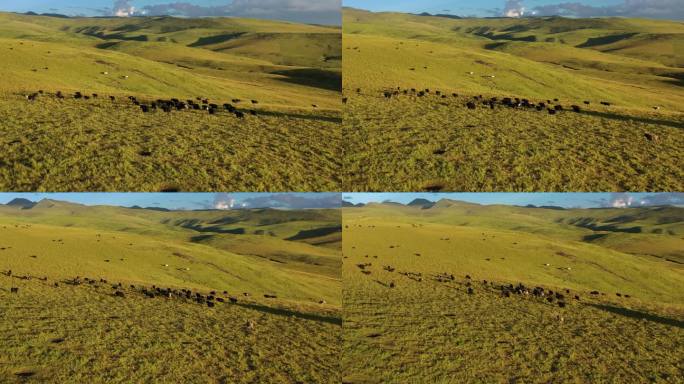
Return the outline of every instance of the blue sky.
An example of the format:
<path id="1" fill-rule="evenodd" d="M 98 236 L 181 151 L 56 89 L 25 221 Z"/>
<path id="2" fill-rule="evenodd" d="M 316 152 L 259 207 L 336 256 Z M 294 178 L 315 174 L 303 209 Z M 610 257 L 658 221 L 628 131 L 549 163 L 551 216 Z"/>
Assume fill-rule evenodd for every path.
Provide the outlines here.
<path id="1" fill-rule="evenodd" d="M 58 13 L 68 15 L 100 16 L 167 15 L 193 17 L 230 16 L 284 20 L 296 22 L 339 25 L 341 21 L 341 5 L 340 0 L 192 0 L 185 1 L 171 0 L 0 0 L 0 10 L 14 12 Z"/>
<path id="2" fill-rule="evenodd" d="M 476 1 L 456 0 L 343 0 L 344 6 L 376 11 L 392 11 L 412 13 L 428 12 L 433 13 L 444 13 L 465 16 L 501 16 L 511 11 L 510 15 L 516 16 L 522 11 L 523 15 L 560 15 L 574 17 L 618 16 L 633 17 L 676 19 L 684 19 L 684 0 L 480 0 Z"/>
<path id="3" fill-rule="evenodd" d="M 684 206 L 684 193 L 344 193 L 344 200 L 356 204 L 361 203 L 391 201 L 406 204 L 417 198 L 422 198 L 432 201 L 437 201 L 441 199 L 449 199 L 470 202 L 485 205 L 497 204 L 526 206 L 530 204 L 538 206 L 547 205 L 559 206 L 569 208 L 579 207 L 583 208 L 606 207 L 618 207 L 650 205 L 679 205 Z"/>
<path id="4" fill-rule="evenodd" d="M 88 205 L 101 205 L 155 207 L 171 209 L 223 209 L 244 207 L 249 208 L 257 208 L 270 207 L 286 209 L 299 208 L 330 208 L 339 207 L 341 203 L 341 194 L 337 193 L 209 193 L 0 193 L 0 204 L 5 204 L 15 198 L 24 198 L 35 202 L 45 199 L 50 199 L 78 203 Z"/>

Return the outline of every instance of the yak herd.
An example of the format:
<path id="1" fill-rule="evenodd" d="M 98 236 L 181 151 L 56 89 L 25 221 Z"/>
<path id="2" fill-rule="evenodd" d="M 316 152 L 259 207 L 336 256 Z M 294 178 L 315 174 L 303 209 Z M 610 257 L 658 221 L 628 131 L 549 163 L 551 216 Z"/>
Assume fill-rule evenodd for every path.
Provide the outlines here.
<path id="1" fill-rule="evenodd" d="M 190 99 L 183 101 L 177 98 L 165 99 L 159 99 L 152 101 L 142 101 L 134 96 L 128 96 L 126 102 L 139 108 L 142 113 L 151 113 L 159 110 L 168 113 L 175 111 L 182 111 L 186 110 L 205 111 L 212 116 L 222 111 L 232 114 L 237 118 L 242 119 L 248 114 L 253 116 L 257 116 L 257 111 L 253 109 L 239 109 L 233 105 L 243 102 L 241 99 L 232 99 L 230 103 L 224 103 L 220 105 L 215 103 L 211 103 L 208 98 L 198 97 L 194 100 Z M 97 99 L 101 96 L 96 93 L 86 94 L 81 92 L 77 92 L 68 95 L 59 91 L 53 94 L 49 94 L 41 90 L 24 96 L 30 102 L 35 102 L 40 96 L 53 96 L 59 99 L 71 98 L 77 100 L 84 100 Z M 108 98 L 113 104 L 117 102 L 116 96 L 108 96 Z M 256 100 L 250 100 L 251 105 L 256 105 L 260 103 Z"/>
<path id="2" fill-rule="evenodd" d="M 531 297 L 546 301 L 550 304 L 554 304 L 561 308 L 565 308 L 570 300 L 580 301 L 580 295 L 571 291 L 570 289 L 554 290 L 545 288 L 540 286 L 530 287 L 522 283 L 515 285 L 511 283 L 496 283 L 492 281 L 482 280 L 480 287 L 483 291 L 496 292 L 502 298 L 509 298 L 515 295 L 522 297 Z M 463 280 L 459 281 L 455 275 L 450 273 L 440 273 L 430 276 L 432 280 L 441 283 L 449 283 L 460 284 L 464 289 L 466 294 L 471 295 L 475 294 L 476 287 L 471 276 L 466 274 Z M 416 282 L 423 282 L 423 274 L 419 272 L 401 271 L 397 271 L 398 274 Z M 356 265 L 364 275 L 372 275 L 371 269 L 373 263 L 360 263 Z M 396 268 L 386 264 L 382 269 L 387 272 L 391 273 L 396 271 Z M 383 286 L 391 288 L 397 288 L 397 283 L 393 280 Z M 592 291 L 588 294 L 592 296 L 602 295 L 606 294 L 598 291 Z M 631 298 L 629 294 L 616 293 L 616 297 Z"/>
<path id="3" fill-rule="evenodd" d="M 505 107 L 513 109 L 528 109 L 540 111 L 546 110 L 549 114 L 554 115 L 567 109 L 565 108 L 557 98 L 537 102 L 533 102 L 528 99 L 515 97 L 506 97 L 502 98 L 494 97 L 486 97 L 482 95 L 475 95 L 466 102 L 465 107 L 471 110 L 477 109 L 478 105 L 484 108 L 494 110 L 498 107 Z M 454 93 L 448 94 L 438 90 L 434 91 L 427 89 L 419 90 L 415 88 L 405 88 L 397 87 L 394 89 L 386 90 L 381 93 L 384 98 L 389 100 L 404 95 L 416 98 L 426 98 L 433 94 L 440 99 L 459 98 L 459 93 Z M 578 105 L 572 105 L 568 108 L 577 113 L 582 112 L 582 107 Z M 612 104 L 606 101 L 601 101 L 600 104 L 604 106 L 611 106 Z M 582 103 L 586 105 L 590 105 L 591 101 L 586 100 Z M 361 89 L 357 89 L 357 93 L 361 93 Z"/>
<path id="4" fill-rule="evenodd" d="M 501 298 L 509 298 L 515 295 L 522 297 L 533 297 L 556 305 L 561 308 L 565 308 L 570 300 L 580 301 L 580 297 L 579 293 L 571 293 L 570 289 L 555 290 L 549 289 L 539 286 L 529 287 L 522 283 L 515 285 L 511 283 L 496 283 L 492 281 L 482 280 L 479 289 L 490 292 L 496 292 Z M 451 287 L 458 289 L 465 289 L 465 293 L 469 295 L 475 294 L 477 287 L 474 285 L 472 277 L 468 274 L 465 275 L 464 280 L 457 279 L 455 275 L 451 273 L 439 273 L 431 276 L 424 276 L 440 283 L 446 283 L 459 284 L 461 288 Z M 420 283 L 424 281 L 424 277 L 422 273 L 418 272 L 404 271 L 397 271 L 396 267 L 389 265 L 383 265 L 382 270 L 389 273 L 396 273 L 410 280 Z M 372 269 L 373 264 L 369 262 L 355 264 L 362 274 L 369 276 L 373 274 Z M 397 283 L 393 280 L 386 284 L 379 281 L 382 285 L 391 288 L 397 288 Z M 595 290 L 588 293 L 592 296 L 604 295 L 606 294 Z M 631 296 L 627 294 L 623 294 L 618 292 L 616 296 L 622 298 L 630 298 Z M 378 259 L 378 255 L 372 255 L 367 254 L 363 257 L 368 258 Z M 389 245 L 389 249 L 395 249 L 400 247 L 400 245 Z M 414 256 L 420 257 L 422 253 L 414 253 Z M 375 228 L 375 225 L 368 225 L 367 228 Z M 439 240 L 449 240 L 449 238 L 442 238 Z M 422 226 L 413 224 L 413 227 Z M 353 245 L 351 249 L 357 249 Z M 357 227 L 363 228 L 362 224 Z M 344 255 L 344 259 L 349 258 Z M 346 228 L 350 228 L 347 224 Z M 488 258 L 487 261 L 492 260 Z"/>
<path id="5" fill-rule="evenodd" d="M 227 291 L 203 293 L 189 289 L 183 289 L 165 288 L 154 285 L 150 287 L 142 286 L 137 286 L 132 284 L 126 287 L 120 282 L 111 284 L 104 278 L 97 279 L 77 276 L 73 278 L 60 281 L 56 281 L 51 285 L 55 288 L 59 288 L 61 283 L 72 286 L 89 286 L 95 288 L 111 286 L 111 295 L 120 298 L 126 298 L 127 295 L 136 294 L 144 296 L 150 299 L 159 298 L 174 299 L 192 302 L 212 308 L 213 308 L 219 303 L 227 303 L 238 304 L 238 297 L 229 295 Z M 30 275 L 23 276 L 14 274 L 11 270 L 1 272 L 5 275 L 14 279 L 25 280 L 32 280 L 34 277 Z M 10 294 L 19 294 L 19 288 L 13 285 L 10 289 Z M 264 298 L 269 299 L 277 299 L 277 296 L 272 294 L 263 294 Z M 36 279 L 44 282 L 48 281 L 48 277 L 35 277 Z M 248 297 L 252 295 L 245 291 L 241 296 Z"/>

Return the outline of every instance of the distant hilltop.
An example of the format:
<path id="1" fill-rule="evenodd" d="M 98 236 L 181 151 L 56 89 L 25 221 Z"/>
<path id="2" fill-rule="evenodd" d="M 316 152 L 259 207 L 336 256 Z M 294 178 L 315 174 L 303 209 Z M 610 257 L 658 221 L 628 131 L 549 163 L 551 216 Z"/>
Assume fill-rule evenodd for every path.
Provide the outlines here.
<path id="1" fill-rule="evenodd" d="M 33 16 L 43 16 L 47 17 L 64 18 L 69 18 L 71 17 L 66 15 L 55 13 L 39 13 L 41 14 L 34 12 L 31 11 L 23 13 L 24 15 Z"/>

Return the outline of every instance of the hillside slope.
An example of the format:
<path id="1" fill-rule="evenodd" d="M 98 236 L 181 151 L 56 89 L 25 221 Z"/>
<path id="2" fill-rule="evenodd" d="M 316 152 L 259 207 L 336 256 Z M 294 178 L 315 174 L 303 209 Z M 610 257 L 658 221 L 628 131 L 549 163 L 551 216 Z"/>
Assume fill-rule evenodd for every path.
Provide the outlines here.
<path id="1" fill-rule="evenodd" d="M 476 205 L 444 200 L 427 209 L 375 203 L 363 208 L 343 208 L 345 262 L 343 266 L 345 315 L 343 369 L 348 383 L 502 381 L 614 381 L 651 380 L 676 383 L 684 373 L 673 351 L 682 348 L 684 321 L 684 270 L 681 263 L 683 208 L 568 210 Z M 609 240 L 598 240 L 597 235 L 608 236 Z"/>
<path id="2" fill-rule="evenodd" d="M 347 100 L 343 123 L 344 167 L 343 186 L 350 191 L 590 191 L 681 190 L 682 180 L 680 153 L 684 147 L 684 124 L 681 57 L 678 50 L 661 47 L 681 45 L 684 40 L 683 23 L 645 20 L 536 18 L 522 19 L 457 19 L 344 9 L 344 67 L 343 92 Z M 657 159 L 658 167 L 651 166 L 651 159 Z M 610 44 L 622 44 L 624 50 Z"/>
<path id="3" fill-rule="evenodd" d="M 2 136 L 0 150 L 5 154 L 0 173 L 0 189 L 20 191 L 256 191 L 335 190 L 339 183 L 339 161 L 334 150 L 340 146 L 340 136 L 341 44 L 341 28 L 259 20 L 226 18 L 182 19 L 167 17 L 103 18 L 66 18 L 0 13 L 0 112 Z"/>
<path id="4" fill-rule="evenodd" d="M 93 207 L 45 199 L 34 205 L 20 201 L 0 206 L 0 293 L 2 304 L 0 322 L 3 354 L 0 382 L 31 378 L 45 382 L 60 382 L 87 377 L 90 382 L 121 382 L 158 380 L 179 381 L 187 380 L 248 383 L 258 379 L 267 382 L 338 382 L 341 326 L 340 215 L 339 210 L 278 211 L 274 210 L 220 211 L 179 211 L 101 206 Z M 313 235 L 301 240 L 288 240 L 298 234 L 325 229 L 324 241 L 317 244 Z M 88 350 L 88 359 L 83 359 L 83 350 Z"/>

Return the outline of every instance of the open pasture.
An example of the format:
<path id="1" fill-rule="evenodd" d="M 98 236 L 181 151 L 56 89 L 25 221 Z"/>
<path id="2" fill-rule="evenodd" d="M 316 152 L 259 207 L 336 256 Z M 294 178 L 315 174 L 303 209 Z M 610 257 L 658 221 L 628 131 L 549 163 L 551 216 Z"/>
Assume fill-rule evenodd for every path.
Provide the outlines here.
<path id="1" fill-rule="evenodd" d="M 90 382 L 170 381 L 253 382 L 340 382 L 339 356 L 341 352 L 340 241 L 330 228 L 340 231 L 340 216 L 337 210 L 280 211 L 268 210 L 236 211 L 167 211 L 141 208 L 91 207 L 45 199 L 37 204 L 19 201 L 0 207 L 0 329 L 3 353 L 0 366 L 0 381 L 15 382 L 27 381 L 56 382 L 86 379 Z"/>
<path id="2" fill-rule="evenodd" d="M 8 155 L 3 158 L 0 186 L 6 190 L 95 191 L 150 191 L 173 190 L 196 191 L 237 191 L 334 190 L 340 184 L 338 154 L 331 149 L 340 147 L 341 34 L 339 28 L 254 20 L 147 18 L 60 18 L 2 13 L 0 33 L 0 76 L 0 127 L 6 140 L 0 141 L 0 149 Z"/>
<path id="3" fill-rule="evenodd" d="M 344 167 L 343 186 L 351 191 L 450 190 L 467 191 L 570 191 L 681 190 L 681 178 L 684 120 L 681 107 L 684 97 L 681 88 L 682 69 L 651 47 L 660 45 L 665 26 L 679 32 L 667 35 L 676 45 L 684 34 L 680 23 L 636 21 L 598 20 L 591 31 L 585 24 L 592 21 L 553 18 L 515 20 L 483 19 L 453 19 L 345 9 L 344 16 L 344 98 L 346 105 L 343 123 Z M 585 45 L 581 41 L 614 34 L 618 31 L 636 31 L 632 37 L 644 46 L 641 55 L 619 49 L 598 49 L 598 45 Z M 666 53 L 677 60 L 681 58 L 675 51 Z M 535 39 L 519 35 L 535 32 Z"/>
<path id="4" fill-rule="evenodd" d="M 380 204 L 344 209 L 344 334 L 343 383 L 456 382 L 580 382 L 642 381 L 676 383 L 684 376 L 684 366 L 675 351 L 681 349 L 684 338 L 684 276 L 681 262 L 661 257 L 681 249 L 681 207 L 672 211 L 626 210 L 565 210 L 495 206 L 487 207 L 442 200 L 432 208 Z M 612 248 L 625 236 L 630 244 L 648 242 L 660 225 L 664 234 L 654 235 L 665 242 L 674 241 L 672 247 L 649 254 Z M 624 220 L 611 229 L 599 223 L 621 216 Z M 596 243 L 599 233 L 612 237 L 613 243 Z M 643 234 L 625 230 L 639 225 Z M 664 223 L 659 217 L 679 218 Z"/>

